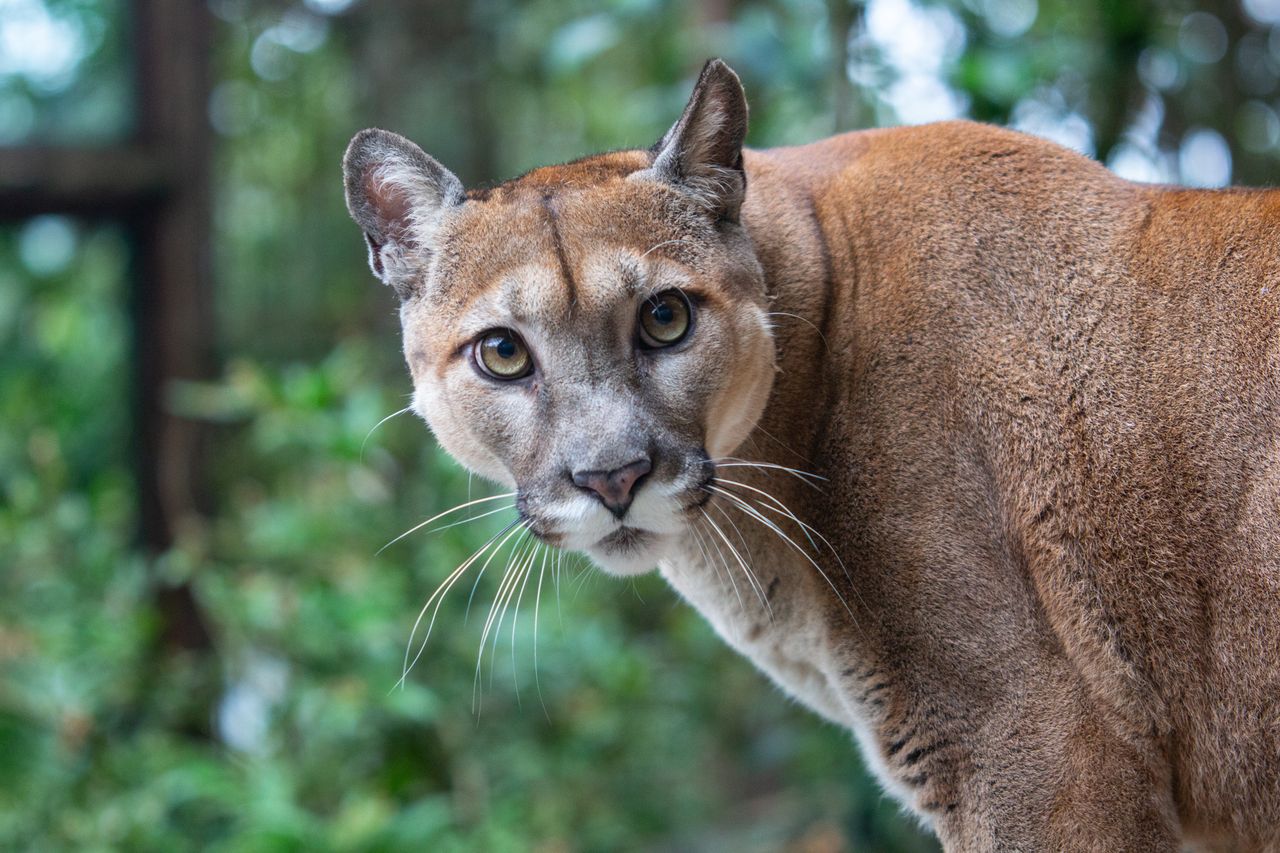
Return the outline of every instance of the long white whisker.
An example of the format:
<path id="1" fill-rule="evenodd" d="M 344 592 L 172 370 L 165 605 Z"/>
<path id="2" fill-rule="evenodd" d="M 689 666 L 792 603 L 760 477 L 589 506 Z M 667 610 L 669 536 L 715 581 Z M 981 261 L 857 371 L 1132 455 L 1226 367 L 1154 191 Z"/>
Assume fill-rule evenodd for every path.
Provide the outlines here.
<path id="1" fill-rule="evenodd" d="M 490 686 L 492 687 L 493 679 L 496 668 L 496 646 L 507 608 L 520 585 L 521 579 L 529 561 L 536 553 L 538 544 L 536 540 L 529 543 L 527 549 L 517 557 L 514 568 L 508 568 L 506 575 L 492 606 L 480 643 L 477 677 L 483 676 L 480 667 L 483 657 L 485 642 L 492 627 L 493 639 L 491 654 L 491 665 Z"/>
<path id="2" fill-rule="evenodd" d="M 533 665 L 536 689 L 540 704 L 549 722 L 550 718 L 540 686 L 540 677 L 538 667 L 538 635 L 541 591 L 547 567 L 547 562 L 550 549 L 544 549 L 536 588 L 533 636 Z"/>
<path id="3" fill-rule="evenodd" d="M 401 679 L 401 684 L 425 651 L 444 598 L 466 570 L 482 552 L 479 552 L 457 569 L 447 578 L 440 595 L 436 603 L 423 640 L 413 660 L 407 664 Z M 520 530 L 518 519 L 496 535 L 501 536 L 506 533 L 505 538 L 489 551 L 489 555 L 485 560 L 479 573 L 477 579 L 482 576 L 490 563 L 502 550 L 508 540 Z M 408 648 L 412 646 L 412 632 L 406 651 L 406 660 L 408 653 Z M 415 632 L 418 624 L 415 622 Z M 430 607 L 430 600 L 426 606 Z M 491 544 L 493 539 L 485 547 Z"/>
<path id="4" fill-rule="evenodd" d="M 727 577 L 739 602 L 740 608 L 745 611 L 745 604 L 727 559 L 724 554 L 724 549 L 708 529 L 709 546 L 713 548 L 723 570 L 723 575 Z M 707 523 L 712 524 L 710 519 L 703 510 L 704 519 Z M 717 567 L 717 573 L 721 571 L 721 567 Z"/>
<path id="5" fill-rule="evenodd" d="M 715 504 L 711 504 L 732 527 L 743 546 L 743 550 L 747 552 L 747 560 L 739 557 L 739 561 L 756 591 L 758 596 L 765 605 L 769 611 L 771 620 L 773 615 L 771 605 L 760 581 L 748 564 L 754 561 L 754 556 L 750 551 L 744 536 L 730 515 L 722 508 Z"/>
<path id="6" fill-rule="evenodd" d="M 763 594 L 754 580 L 754 576 L 749 572 L 743 559 L 718 524 L 703 511 L 703 515 L 711 525 L 713 529 L 728 548 L 735 558 L 742 569 L 744 574 L 760 599 L 762 604 L 768 607 L 768 603 Z"/>
<path id="7" fill-rule="evenodd" d="M 499 639 L 502 625 L 505 621 L 505 616 L 513 601 L 517 606 L 515 620 L 518 621 L 518 605 L 517 592 L 522 596 L 525 583 L 528 579 L 528 570 L 536 559 L 542 543 L 534 540 L 521 558 L 515 572 L 516 579 L 508 590 L 493 631 L 491 674 L 491 684 L 493 677 L 493 670 L 496 665 L 496 646 Z M 514 621 L 513 623 L 512 643 L 513 647 L 513 668 L 514 664 Z"/>
<path id="8" fill-rule="evenodd" d="M 740 529 L 729 515 L 721 508 L 713 504 L 713 506 L 730 525 L 733 529 L 746 556 L 749 562 L 754 562 L 754 555 L 750 549 L 749 544 Z"/>
<path id="9" fill-rule="evenodd" d="M 454 507 L 438 514 L 416 525 L 390 541 L 376 552 L 375 556 L 379 555 L 388 548 L 415 532 L 443 517 L 481 503 L 510 498 L 515 496 L 515 492 L 501 494 L 472 500 Z"/>
<path id="10" fill-rule="evenodd" d="M 489 510 L 481 514 L 472 516 L 437 527 L 428 530 L 425 535 L 431 535 L 450 528 L 473 522 L 498 513 L 509 511 L 515 508 L 515 504 L 513 503 L 491 510 Z"/>
<path id="11" fill-rule="evenodd" d="M 452 586 L 478 558 L 486 552 L 494 542 L 520 523 L 518 518 L 492 537 L 449 575 L 435 590 L 424 605 L 416 619 L 406 646 L 405 659 L 402 677 L 396 685 L 402 687 L 409 672 L 420 656 L 430 635 L 430 626 L 417 656 L 410 663 L 408 654 L 413 645 L 413 639 L 422 620 L 433 601 L 437 601 L 430 625 L 434 624 L 435 614 L 439 609 L 439 604 Z"/>
<path id="12" fill-rule="evenodd" d="M 483 627 L 480 645 L 481 657 L 489 633 L 492 628 L 499 607 L 508 589 L 513 583 L 513 579 L 518 579 L 519 569 L 523 562 L 526 554 L 535 547 L 533 542 L 522 536 L 508 554 L 508 560 L 492 602 Z"/>
<path id="13" fill-rule="evenodd" d="M 820 550 L 812 537 L 817 537 L 831 554 L 836 561 L 849 584 L 849 588 L 862 604 L 864 608 L 868 607 L 838 551 L 825 535 L 801 519 L 787 506 L 775 496 L 761 489 L 740 482 L 717 477 L 717 482 L 731 484 L 745 488 L 764 496 L 770 503 L 760 503 L 761 508 L 774 512 L 787 518 L 797 524 L 815 551 Z"/>
<path id="14" fill-rule="evenodd" d="M 711 566 L 716 572 L 718 577 L 724 582 L 725 576 L 718 565 L 711 559 L 704 543 L 701 533 L 696 524 L 691 524 L 689 528 L 698 547 L 704 564 Z"/>
<path id="15" fill-rule="evenodd" d="M 754 507 L 749 504 L 742 498 L 726 490 L 711 486 L 714 492 L 725 497 L 747 514 L 774 532 L 809 562 L 819 573 L 831 588 L 856 624 L 856 617 L 847 601 L 829 576 L 816 560 L 773 522 L 765 517 Z"/>
<path id="16" fill-rule="evenodd" d="M 501 545 L 486 560 L 476 577 L 468 596 L 467 604 L 464 613 L 464 626 L 469 622 L 469 615 L 478 587 L 494 557 L 501 552 Z M 522 535 L 517 539 L 508 555 L 507 569 L 509 569 L 516 550 L 529 535 L 528 527 L 522 527 Z M 505 539 L 502 544 L 505 545 Z"/>
<path id="17" fill-rule="evenodd" d="M 475 593 L 490 564 L 502 551 L 506 544 L 517 532 L 521 534 L 512 547 L 513 552 L 523 539 L 527 537 L 529 532 L 522 524 L 519 529 L 510 533 L 490 554 L 480 568 L 469 594 L 466 608 L 464 612 L 464 626 L 469 622 L 469 614 Z"/>
<path id="18" fill-rule="evenodd" d="M 515 686 L 517 705 L 521 706 L 517 674 L 516 647 L 516 636 L 520 606 L 529 580 L 532 575 L 532 567 L 540 549 L 546 550 L 541 542 L 536 542 L 530 556 L 515 604 L 513 615 L 513 622 L 510 634 L 511 655 L 513 675 L 513 682 Z M 496 646 L 496 633 L 495 635 L 495 648 Z"/>
<path id="19" fill-rule="evenodd" d="M 588 582 L 595 577 L 595 573 L 588 571 L 583 571 L 580 560 L 577 566 L 578 572 L 576 578 L 571 581 L 571 591 L 574 597 L 573 600 L 576 601 L 577 597 L 585 587 Z"/>
<path id="20" fill-rule="evenodd" d="M 557 549 L 553 571 L 556 599 L 557 618 L 561 627 L 563 627 L 563 616 L 561 606 L 561 601 L 560 584 L 563 568 L 563 564 L 564 552 Z"/>
<path id="21" fill-rule="evenodd" d="M 819 327 L 806 318 L 792 313 L 784 312 L 770 312 L 765 315 L 769 317 L 778 316 L 789 317 L 804 322 L 816 331 L 823 342 L 825 348 L 830 349 L 827 340 Z"/>
<path id="22" fill-rule="evenodd" d="M 861 598 L 860 594 L 853 584 L 851 576 L 839 553 L 826 537 L 819 531 L 800 519 L 794 512 L 775 496 L 755 487 L 736 481 L 716 477 L 717 482 L 733 485 L 748 489 L 762 495 L 769 500 L 772 505 L 762 503 L 761 507 L 784 516 L 796 523 L 815 550 L 819 550 L 813 536 L 817 537 L 830 552 L 840 567 L 844 575 L 851 585 L 851 589 Z"/>
<path id="23" fill-rule="evenodd" d="M 523 534 L 511 549 L 508 555 L 508 560 L 491 605 L 483 628 L 478 651 L 476 677 L 476 688 L 478 688 L 482 670 L 482 660 L 487 638 L 495 617 L 500 602 L 512 580 L 518 576 L 518 571 L 513 572 L 513 568 L 517 569 L 524 556 L 522 549 L 528 546 L 527 537 Z M 475 697 L 473 692 L 473 708 L 475 704 Z"/>
<path id="24" fill-rule="evenodd" d="M 812 558 L 797 543 L 772 521 L 759 514 L 758 510 L 741 497 L 727 490 L 712 485 L 708 488 L 715 493 L 727 498 L 734 505 L 751 515 L 776 533 L 811 562 L 813 562 Z M 816 550 L 816 543 L 811 543 Z"/>
<path id="25" fill-rule="evenodd" d="M 745 483 L 721 477 L 715 477 L 715 484 L 729 485 L 747 489 L 762 496 L 778 508 L 780 512 L 800 525 L 803 534 L 815 551 L 819 550 L 817 544 L 809 533 L 809 526 L 803 523 L 789 508 L 773 495 L 763 490 Z M 832 548 L 834 557 L 839 561 L 839 557 Z M 760 504 L 766 508 L 771 508 L 766 504 Z M 849 574 L 845 569 L 846 578 Z"/>
<path id="26" fill-rule="evenodd" d="M 732 457 L 724 457 L 711 460 L 718 468 L 746 467 L 765 470 L 778 470 L 792 474 L 808 485 L 820 491 L 822 490 L 810 480 L 828 481 L 826 477 L 775 463 L 759 462 Z"/>
<path id="27" fill-rule="evenodd" d="M 384 424 L 398 416 L 410 412 L 413 406 L 408 406 L 387 416 L 378 421 L 367 433 L 361 445 L 359 455 L 360 460 L 363 460 L 365 450 L 367 443 L 374 432 Z"/>

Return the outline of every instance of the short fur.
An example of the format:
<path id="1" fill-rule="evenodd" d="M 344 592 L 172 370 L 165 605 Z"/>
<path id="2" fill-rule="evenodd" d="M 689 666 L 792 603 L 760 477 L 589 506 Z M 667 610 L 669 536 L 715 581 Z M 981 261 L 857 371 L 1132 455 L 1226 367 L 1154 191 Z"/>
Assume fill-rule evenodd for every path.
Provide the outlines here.
<path id="1" fill-rule="evenodd" d="M 746 112 L 736 75 L 717 61 L 708 66 L 684 116 L 654 150 L 618 152 L 536 172 L 459 202 L 444 191 L 420 217 L 439 226 L 398 288 L 417 405 L 445 446 L 473 470 L 519 488 L 523 516 L 547 541 L 589 551 L 610 572 L 659 569 L 729 642 L 810 707 L 853 730 L 885 787 L 936 830 L 948 850 L 1173 850 L 1193 841 L 1214 849 L 1280 850 L 1280 349 L 1280 191 L 1196 191 L 1129 183 L 1082 156 L 1027 135 L 965 122 L 851 133 L 798 148 L 741 151 Z M 670 286 L 697 293 L 698 324 L 681 350 L 647 355 L 633 349 L 630 330 L 643 296 Z M 623 523 L 565 482 L 569 468 L 618 464 L 650 452 L 656 465 Z M 494 325 L 522 331 L 540 367 L 516 388 L 482 380 L 467 362 L 467 341 Z M 709 473 L 771 494 L 810 527 L 771 515 L 808 557 L 714 490 Z M 373 156 L 358 136 L 348 157 L 348 192 L 357 221 L 378 225 L 363 190 Z M 733 467 L 732 455 L 823 475 L 820 491 L 777 469 Z M 724 543 L 714 540 L 702 513 L 737 520 Z M 760 598 L 723 543 L 739 549 L 765 595 Z"/>

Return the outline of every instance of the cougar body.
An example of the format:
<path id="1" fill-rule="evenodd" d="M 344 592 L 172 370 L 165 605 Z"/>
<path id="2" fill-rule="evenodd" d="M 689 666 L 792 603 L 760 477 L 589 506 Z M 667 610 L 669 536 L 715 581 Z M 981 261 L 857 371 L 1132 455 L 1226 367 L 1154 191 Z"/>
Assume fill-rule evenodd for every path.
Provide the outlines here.
<path id="1" fill-rule="evenodd" d="M 744 152 L 745 104 L 733 72 L 713 62 L 677 126 L 653 149 L 600 155 L 465 196 L 438 164 L 389 135 L 357 137 L 347 158 L 348 201 L 369 238 L 374 269 L 399 291 L 419 409 L 448 449 L 472 468 L 520 489 L 523 518 L 546 541 L 585 550 L 616 574 L 658 568 L 728 642 L 814 711 L 853 730 L 882 784 L 935 831 L 949 850 L 1174 850 L 1194 842 L 1210 849 L 1271 850 L 1280 847 L 1280 369 L 1280 192 L 1190 190 L 1128 183 L 1087 158 L 1027 135 L 966 122 L 851 133 L 801 147 Z M 524 337 L 583 341 L 573 367 L 552 368 L 548 345 L 528 388 L 473 391 L 454 362 L 459 336 L 515 320 L 464 318 L 498 295 L 549 321 Z M 659 282 L 699 295 L 685 351 L 623 357 L 609 325 L 637 304 L 616 294 L 624 269 Z M 566 466 L 622 463 L 641 448 L 653 463 L 626 516 L 613 520 L 563 482 Z M 405 179 L 410 160 L 431 180 Z M 754 516 L 725 492 L 752 500 Z"/>

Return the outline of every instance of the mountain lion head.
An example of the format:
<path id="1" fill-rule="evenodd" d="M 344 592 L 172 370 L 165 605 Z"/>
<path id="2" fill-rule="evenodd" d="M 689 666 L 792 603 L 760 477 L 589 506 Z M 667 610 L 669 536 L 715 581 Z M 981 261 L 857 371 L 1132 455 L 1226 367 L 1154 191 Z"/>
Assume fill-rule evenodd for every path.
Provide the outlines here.
<path id="1" fill-rule="evenodd" d="M 680 120 L 650 149 L 609 153 L 535 171 L 491 189 L 465 190 L 453 174 L 407 139 L 380 129 L 363 130 L 351 142 L 343 162 L 348 210 L 365 233 L 372 270 L 399 295 L 405 355 L 414 383 L 413 405 L 448 451 L 471 471 L 515 489 L 517 510 L 526 526 L 546 543 L 587 553 L 608 572 L 630 575 L 651 569 L 706 502 L 716 461 L 735 452 L 762 412 L 776 371 L 762 271 L 738 215 L 746 188 L 741 156 L 748 112 L 738 77 L 716 60 L 706 67 Z"/>

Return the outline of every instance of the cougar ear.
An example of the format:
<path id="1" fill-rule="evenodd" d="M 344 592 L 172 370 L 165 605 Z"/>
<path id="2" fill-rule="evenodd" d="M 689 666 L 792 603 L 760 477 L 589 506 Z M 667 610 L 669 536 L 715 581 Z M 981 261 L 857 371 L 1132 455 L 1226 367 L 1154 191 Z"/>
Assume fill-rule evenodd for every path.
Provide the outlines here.
<path id="1" fill-rule="evenodd" d="M 651 168 L 654 177 L 680 187 L 721 219 L 736 220 L 745 192 L 746 180 L 743 168 L 742 149 L 748 125 L 748 109 L 743 87 L 737 74 L 720 59 L 711 59 L 704 67 L 681 117 L 651 150 L 653 157 Z"/>
<path id="2" fill-rule="evenodd" d="M 350 141 L 343 160 L 346 201 L 350 214 L 363 231 L 369 248 L 369 261 L 374 274 L 404 298 L 424 272 L 432 250 L 433 238 L 444 216 L 465 200 L 464 188 L 458 178 L 415 144 L 402 136 L 381 129 L 365 129 Z"/>

